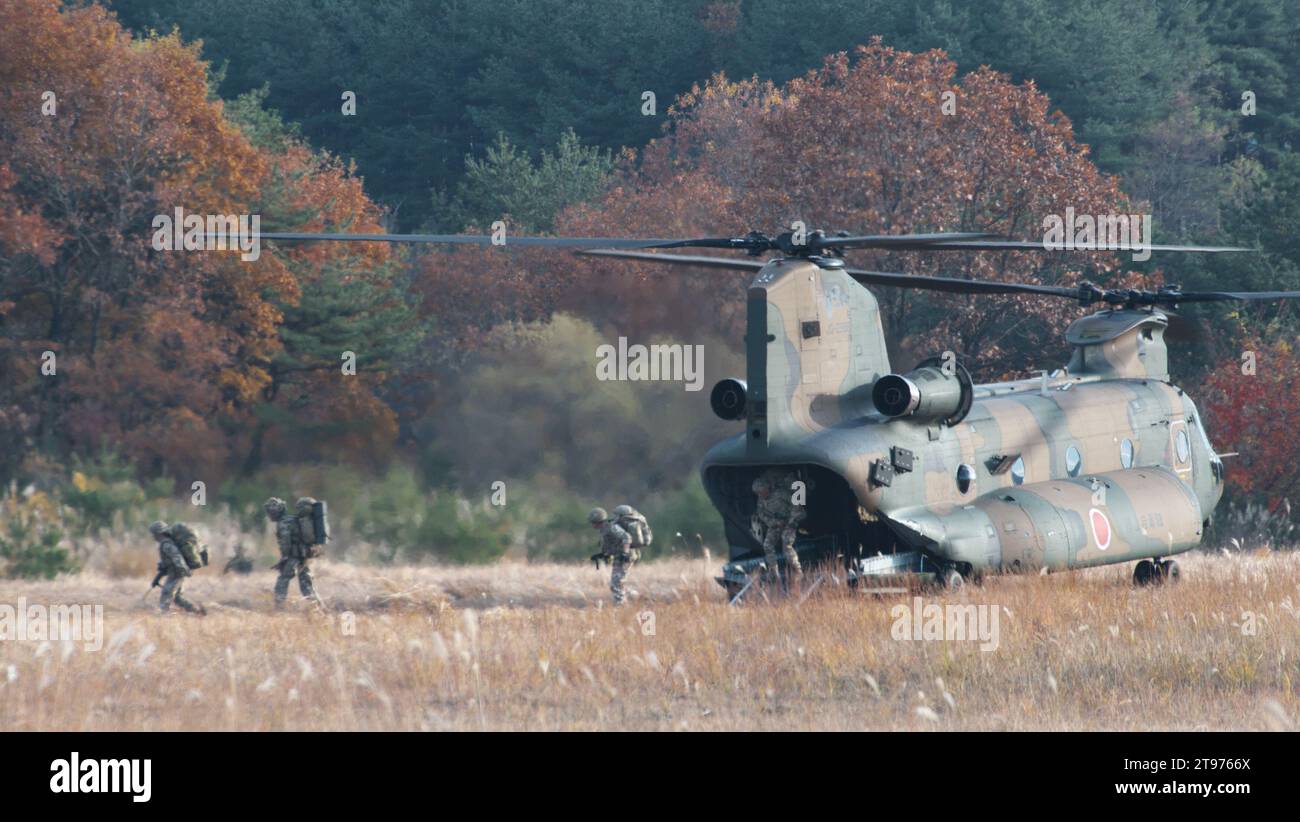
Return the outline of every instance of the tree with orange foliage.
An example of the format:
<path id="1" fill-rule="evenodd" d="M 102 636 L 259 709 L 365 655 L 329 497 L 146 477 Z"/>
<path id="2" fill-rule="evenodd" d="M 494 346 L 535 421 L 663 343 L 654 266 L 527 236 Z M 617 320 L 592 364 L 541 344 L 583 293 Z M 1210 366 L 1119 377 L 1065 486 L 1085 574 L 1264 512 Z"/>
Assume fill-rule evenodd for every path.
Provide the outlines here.
<path id="1" fill-rule="evenodd" d="M 316 229 L 331 225 L 378 231 L 380 214 L 350 170 L 297 144 L 274 150 L 254 144 L 209 91 L 209 74 L 196 49 L 174 34 L 133 39 L 101 6 L 65 7 L 55 0 L 16 0 L 0 5 L 0 145 L 4 150 L 0 189 L 0 238 L 7 256 L 0 272 L 0 335 L 6 339 L 0 409 L 35 423 L 16 448 L 65 455 L 117 444 L 148 473 L 218 482 L 226 468 L 246 456 L 254 417 L 282 377 L 274 364 L 286 349 L 284 314 L 318 278 L 389 280 L 386 249 L 305 247 L 267 252 L 255 263 L 241 262 L 236 254 L 157 252 L 150 247 L 153 217 L 179 207 L 196 214 L 263 214 L 263 228 Z M 322 418 L 332 413 L 385 421 L 354 447 L 364 451 L 391 444 L 396 429 L 376 393 L 382 373 L 343 388 L 337 375 L 301 384 L 300 393 Z M 40 371 L 44 350 L 58 357 L 53 374 Z"/>

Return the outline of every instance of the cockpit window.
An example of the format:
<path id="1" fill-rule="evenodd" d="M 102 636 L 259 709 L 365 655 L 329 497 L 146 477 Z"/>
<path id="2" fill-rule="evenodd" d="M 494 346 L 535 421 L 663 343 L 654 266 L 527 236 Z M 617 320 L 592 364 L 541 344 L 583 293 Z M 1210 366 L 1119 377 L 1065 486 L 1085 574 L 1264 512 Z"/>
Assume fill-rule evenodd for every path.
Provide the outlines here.
<path id="1" fill-rule="evenodd" d="M 1126 469 L 1132 467 L 1135 455 L 1133 442 L 1130 439 L 1126 438 L 1121 441 L 1120 446 L 1121 466 Z"/>
<path id="2" fill-rule="evenodd" d="M 1175 437 L 1176 456 L 1179 463 L 1186 463 L 1190 455 L 1190 442 L 1185 428 L 1180 428 Z"/>

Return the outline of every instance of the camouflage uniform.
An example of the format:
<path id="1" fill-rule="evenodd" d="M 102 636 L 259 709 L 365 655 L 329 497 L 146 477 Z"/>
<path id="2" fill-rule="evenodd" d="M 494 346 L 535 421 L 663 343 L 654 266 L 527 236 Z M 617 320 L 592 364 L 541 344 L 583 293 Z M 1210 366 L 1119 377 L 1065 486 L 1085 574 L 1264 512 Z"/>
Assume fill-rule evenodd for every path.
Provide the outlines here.
<path id="1" fill-rule="evenodd" d="M 614 604 L 621 605 L 626 601 L 627 594 L 625 582 L 629 570 L 639 557 L 638 553 L 632 546 L 632 537 L 614 520 L 609 518 L 603 509 L 596 508 L 589 515 L 589 522 L 600 530 L 600 553 L 610 558 L 612 567 L 610 586 Z"/>
<path id="2" fill-rule="evenodd" d="M 279 573 L 274 589 L 276 608 L 283 608 L 290 583 L 296 575 L 301 595 L 319 605 L 320 601 L 315 591 L 308 561 L 309 557 L 306 547 L 302 542 L 296 516 L 288 515 L 285 503 L 277 498 L 270 498 L 263 506 L 276 528 L 276 537 L 281 557 L 277 566 Z"/>
<path id="3" fill-rule="evenodd" d="M 153 522 L 148 529 L 158 542 L 160 559 L 157 568 L 158 572 L 166 575 L 162 586 L 159 606 L 162 613 L 168 613 L 173 602 L 188 612 L 204 614 L 204 609 L 183 596 L 182 590 L 185 578 L 191 576 L 192 572 L 186 563 L 179 548 L 167 532 L 167 525 L 162 522 Z"/>
<path id="4" fill-rule="evenodd" d="M 755 521 L 761 528 L 765 562 L 770 573 L 775 574 L 779 566 L 777 548 L 779 544 L 788 572 L 796 576 L 802 574 L 800 562 L 794 547 L 797 535 L 797 527 L 805 515 L 804 506 L 792 503 L 793 485 L 797 476 L 791 473 L 773 480 L 761 478 L 756 480 L 753 487 L 758 499 Z"/>

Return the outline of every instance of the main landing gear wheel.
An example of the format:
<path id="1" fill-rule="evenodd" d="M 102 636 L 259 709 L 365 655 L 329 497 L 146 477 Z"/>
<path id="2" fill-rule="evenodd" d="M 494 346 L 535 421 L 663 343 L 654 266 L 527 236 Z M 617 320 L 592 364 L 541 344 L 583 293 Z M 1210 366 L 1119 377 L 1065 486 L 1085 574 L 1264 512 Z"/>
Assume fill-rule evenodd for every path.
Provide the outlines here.
<path id="1" fill-rule="evenodd" d="M 1135 566 L 1133 580 L 1135 585 L 1142 586 L 1155 584 L 1176 583 L 1181 580 L 1181 571 L 1177 562 L 1173 560 L 1142 560 Z"/>
<path id="2" fill-rule="evenodd" d="M 1181 581 L 1181 571 L 1177 562 L 1173 560 L 1165 560 L 1157 564 L 1159 575 L 1159 582 L 1175 584 Z"/>
<path id="3" fill-rule="evenodd" d="M 1136 564 L 1133 575 L 1133 581 L 1134 585 L 1141 587 L 1149 585 L 1156 581 L 1157 570 L 1155 564 L 1150 560 L 1145 559 Z"/>

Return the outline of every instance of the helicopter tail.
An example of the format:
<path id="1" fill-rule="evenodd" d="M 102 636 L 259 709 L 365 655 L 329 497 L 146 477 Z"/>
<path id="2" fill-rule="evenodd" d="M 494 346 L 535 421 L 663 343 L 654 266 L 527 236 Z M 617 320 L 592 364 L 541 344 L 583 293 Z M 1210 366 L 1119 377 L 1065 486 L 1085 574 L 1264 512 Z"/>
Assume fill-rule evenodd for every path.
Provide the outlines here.
<path id="1" fill-rule="evenodd" d="M 782 441 L 791 441 L 866 413 L 871 409 L 870 389 L 877 378 L 891 372 L 876 298 L 839 268 L 822 266 L 806 260 L 787 259 L 772 261 L 760 271 L 748 290 L 747 349 L 747 440 L 750 450 L 763 450 Z"/>

